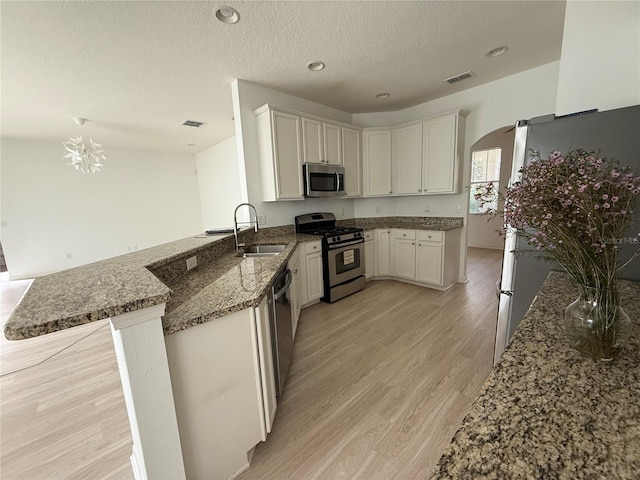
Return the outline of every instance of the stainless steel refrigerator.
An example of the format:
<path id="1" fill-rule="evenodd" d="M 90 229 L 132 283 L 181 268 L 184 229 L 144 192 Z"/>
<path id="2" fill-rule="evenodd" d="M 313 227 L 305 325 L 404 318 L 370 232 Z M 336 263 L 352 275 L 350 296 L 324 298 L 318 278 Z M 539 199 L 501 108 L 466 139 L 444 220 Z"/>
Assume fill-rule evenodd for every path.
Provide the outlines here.
<path id="1" fill-rule="evenodd" d="M 513 164 L 511 182 L 517 181 L 519 169 L 530 160 L 529 153 L 531 149 L 539 152 L 542 159 L 555 150 L 565 153 L 571 149 L 581 148 L 586 150 L 601 149 L 602 155 L 619 161 L 621 166 L 630 166 L 636 173 L 640 172 L 640 105 L 601 112 L 591 111 L 559 117 L 551 115 L 518 122 L 516 126 Z M 552 270 L 563 270 L 560 266 L 539 261 L 527 254 L 515 257 L 512 251 L 527 248 L 526 241 L 512 234 L 506 238 L 500 287 L 498 319 L 495 350 L 495 362 L 502 353 L 548 274 Z M 640 258 L 636 258 L 619 273 L 620 278 L 640 281 Z M 640 231 L 640 205 L 636 205 L 634 223 L 630 234 L 635 235 Z M 621 246 L 621 258 L 627 258 L 635 248 L 630 244 Z"/>

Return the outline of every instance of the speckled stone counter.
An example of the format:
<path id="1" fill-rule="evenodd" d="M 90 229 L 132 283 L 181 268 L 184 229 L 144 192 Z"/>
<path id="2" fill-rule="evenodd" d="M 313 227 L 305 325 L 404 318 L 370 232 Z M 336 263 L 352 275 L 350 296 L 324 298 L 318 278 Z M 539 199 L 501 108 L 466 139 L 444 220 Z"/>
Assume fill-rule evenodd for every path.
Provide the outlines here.
<path id="1" fill-rule="evenodd" d="M 407 217 L 397 216 L 395 217 L 382 217 L 360 218 L 339 221 L 338 224 L 361 227 L 365 230 L 391 228 L 421 230 L 435 230 L 446 231 L 463 227 L 463 218 L 457 217 Z"/>
<path id="2" fill-rule="evenodd" d="M 633 323 L 630 341 L 623 354 L 610 363 L 595 362 L 582 356 L 571 348 L 565 338 L 562 321 L 565 307 L 577 298 L 577 290 L 565 273 L 551 272 L 508 347 L 490 375 L 479 398 L 475 401 L 449 446 L 445 451 L 434 472 L 432 479 L 638 479 L 640 473 L 640 283 L 621 282 L 623 306 Z"/>
<path id="3" fill-rule="evenodd" d="M 316 240 L 320 237 L 296 234 L 292 225 L 261 229 L 256 239 L 250 231 L 245 232 L 247 243 L 287 243 L 287 249 L 278 256 L 269 258 L 241 258 L 234 256 L 234 235 L 205 236 L 199 235 L 37 278 L 11 315 L 4 329 L 6 339 L 15 340 L 33 337 L 84 324 L 163 303 L 167 304 L 163 324 L 165 335 L 259 304 L 279 270 L 289 258 L 298 242 Z M 378 217 L 341 220 L 339 224 L 357 226 L 367 229 L 380 228 L 400 228 L 446 230 L 462 227 L 462 218 L 418 217 Z M 186 272 L 186 258 L 194 255 L 198 256 L 198 267 Z"/>
<path id="4" fill-rule="evenodd" d="M 242 258 L 234 256 L 234 237 L 226 235 L 192 237 L 36 278 L 7 321 L 4 331 L 6 338 L 13 340 L 25 339 L 92 322 L 166 302 L 167 306 L 162 326 L 166 335 L 188 327 L 259 303 L 273 278 L 288 259 L 298 242 L 312 240 L 317 237 L 294 234 L 292 226 L 262 230 L 256 243 L 285 243 L 288 247 L 279 256 L 268 258 Z M 186 272 L 186 258 L 197 254 L 198 267 Z M 210 302 L 206 308 L 203 302 Z"/>

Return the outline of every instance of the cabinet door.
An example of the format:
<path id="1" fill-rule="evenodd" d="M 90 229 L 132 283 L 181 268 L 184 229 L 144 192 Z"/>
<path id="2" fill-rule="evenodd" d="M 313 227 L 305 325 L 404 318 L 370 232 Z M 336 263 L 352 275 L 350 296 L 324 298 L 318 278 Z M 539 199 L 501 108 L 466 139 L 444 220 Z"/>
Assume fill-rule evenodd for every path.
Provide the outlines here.
<path id="1" fill-rule="evenodd" d="M 324 159 L 325 163 L 336 165 L 343 165 L 342 150 L 342 135 L 341 126 L 328 123 L 323 123 L 324 151 Z"/>
<path id="2" fill-rule="evenodd" d="M 443 244 L 438 242 L 428 242 L 419 240 L 417 245 L 416 256 L 416 281 L 442 286 L 443 284 Z"/>
<path id="3" fill-rule="evenodd" d="M 392 275 L 397 277 L 409 279 L 415 279 L 416 264 L 415 247 L 415 232 L 406 230 L 396 230 L 393 240 L 393 248 L 391 257 L 392 265 Z"/>
<path id="4" fill-rule="evenodd" d="M 323 126 L 321 121 L 319 121 L 302 117 L 302 128 L 303 150 L 303 161 L 310 163 L 324 163 L 323 140 Z"/>
<path id="5" fill-rule="evenodd" d="M 272 306 L 265 298 L 255 311 L 260 370 L 261 383 L 264 412 L 265 428 L 268 434 L 271 430 L 277 407 L 275 379 L 269 311 Z"/>
<path id="6" fill-rule="evenodd" d="M 456 129 L 457 115 L 453 114 L 424 122 L 423 173 L 423 186 L 425 193 L 454 193 L 456 183 L 455 178 L 457 174 L 456 141 Z"/>
<path id="7" fill-rule="evenodd" d="M 316 301 L 323 297 L 324 293 L 322 261 L 322 252 L 307 254 L 306 257 L 307 290 L 307 298 L 308 302 Z"/>
<path id="8" fill-rule="evenodd" d="M 365 252 L 365 279 L 368 280 L 374 276 L 374 269 L 375 259 L 374 254 L 375 254 L 373 237 L 371 240 L 366 240 L 364 244 Z"/>
<path id="9" fill-rule="evenodd" d="M 417 194 L 421 193 L 422 187 L 422 168 L 423 128 L 422 123 L 401 128 L 394 129 L 392 138 L 393 150 L 393 194 Z"/>
<path id="10" fill-rule="evenodd" d="M 361 132 L 357 130 L 342 127 L 342 149 L 343 153 L 342 157 L 345 170 L 345 189 L 347 196 L 356 196 L 358 197 L 362 195 L 362 166 L 361 143 Z"/>
<path id="11" fill-rule="evenodd" d="M 363 158 L 364 170 L 364 194 L 368 196 L 378 196 L 389 195 L 392 193 L 391 182 L 391 160 L 392 154 L 391 150 L 392 140 L 391 130 L 378 130 L 374 131 L 363 131 L 364 154 Z"/>
<path id="12" fill-rule="evenodd" d="M 391 230 L 376 230 L 375 245 L 374 247 L 375 251 L 375 257 L 376 261 L 375 266 L 375 275 L 380 276 L 387 276 L 391 274 L 390 265 L 390 250 Z"/>
<path id="13" fill-rule="evenodd" d="M 288 266 L 292 273 L 292 279 L 290 291 L 291 316 L 292 320 L 292 331 L 293 337 L 294 339 L 301 310 L 301 287 L 300 280 L 301 276 L 299 266 L 299 249 L 296 250 L 289 261 Z"/>
<path id="14" fill-rule="evenodd" d="M 272 111 L 273 144 L 276 179 L 275 178 L 277 199 L 299 199 L 303 198 L 303 189 L 301 159 L 300 130 L 300 117 L 282 112 Z"/>

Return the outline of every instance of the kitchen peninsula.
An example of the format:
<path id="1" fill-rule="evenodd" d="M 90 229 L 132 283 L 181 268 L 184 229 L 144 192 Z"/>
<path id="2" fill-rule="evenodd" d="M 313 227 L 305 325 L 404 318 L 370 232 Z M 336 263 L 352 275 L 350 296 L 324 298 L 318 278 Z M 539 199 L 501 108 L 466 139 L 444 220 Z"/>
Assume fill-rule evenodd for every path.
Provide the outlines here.
<path id="1" fill-rule="evenodd" d="M 582 356 L 570 347 L 565 338 L 562 321 L 565 307 L 576 298 L 578 292 L 566 273 L 551 272 L 508 346 L 439 462 L 433 475 L 432 480 L 494 478 L 522 479 L 541 478 L 566 479 L 580 478 L 591 479 L 638 479 L 640 461 L 640 283 L 620 281 L 622 304 L 633 323 L 629 343 L 619 357 L 610 363 L 594 361 Z"/>
<path id="2" fill-rule="evenodd" d="M 207 461 L 207 465 L 198 465 L 199 472 L 212 467 L 214 455 L 203 455 L 194 445 L 211 450 L 213 445 L 193 434 L 192 428 L 196 420 L 211 432 L 208 422 L 217 422 L 214 429 L 250 432 L 239 445 L 227 440 L 225 447 L 235 447 L 234 465 L 247 465 L 246 453 L 266 435 L 259 427 L 263 398 L 259 379 L 261 366 L 256 348 L 256 324 L 265 306 L 265 295 L 278 272 L 295 255 L 297 243 L 319 241 L 315 236 L 296 234 L 291 225 L 264 229 L 247 243 L 284 244 L 286 248 L 276 257 L 242 258 L 235 250 L 233 236 L 200 236 L 184 239 L 35 279 L 5 325 L 5 337 L 15 340 L 33 337 L 107 318 L 111 321 L 113 337 L 133 439 L 132 467 L 137 478 L 192 478 L 196 462 Z M 367 228 L 409 227 L 416 230 L 442 231 L 459 230 L 462 226 L 461 218 L 385 217 L 375 221 L 364 219 L 343 220 L 353 224 L 367 224 Z M 210 383 L 206 391 L 198 391 L 200 406 L 241 386 L 235 397 L 244 401 L 224 405 L 239 415 L 208 414 L 212 418 L 184 419 L 195 411 L 188 400 L 204 376 Z M 216 478 L 230 478 L 237 470 L 216 471 Z M 197 256 L 197 267 L 187 271 L 187 262 Z M 214 357 L 226 348 L 226 364 Z M 220 340 L 227 332 L 234 333 L 233 341 Z"/>

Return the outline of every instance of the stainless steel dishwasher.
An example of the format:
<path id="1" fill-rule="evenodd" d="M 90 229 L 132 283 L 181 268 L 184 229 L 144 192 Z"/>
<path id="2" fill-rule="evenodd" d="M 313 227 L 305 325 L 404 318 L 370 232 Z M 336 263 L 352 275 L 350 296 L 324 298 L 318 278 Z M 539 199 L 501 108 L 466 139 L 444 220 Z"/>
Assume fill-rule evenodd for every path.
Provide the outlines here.
<path id="1" fill-rule="evenodd" d="M 285 383 L 291 359 L 293 347 L 292 322 L 291 314 L 290 293 L 290 286 L 292 279 L 292 272 L 285 266 L 278 275 L 273 285 L 269 294 L 269 311 L 272 336 L 273 355 L 276 390 L 276 395 L 280 396 Z"/>

